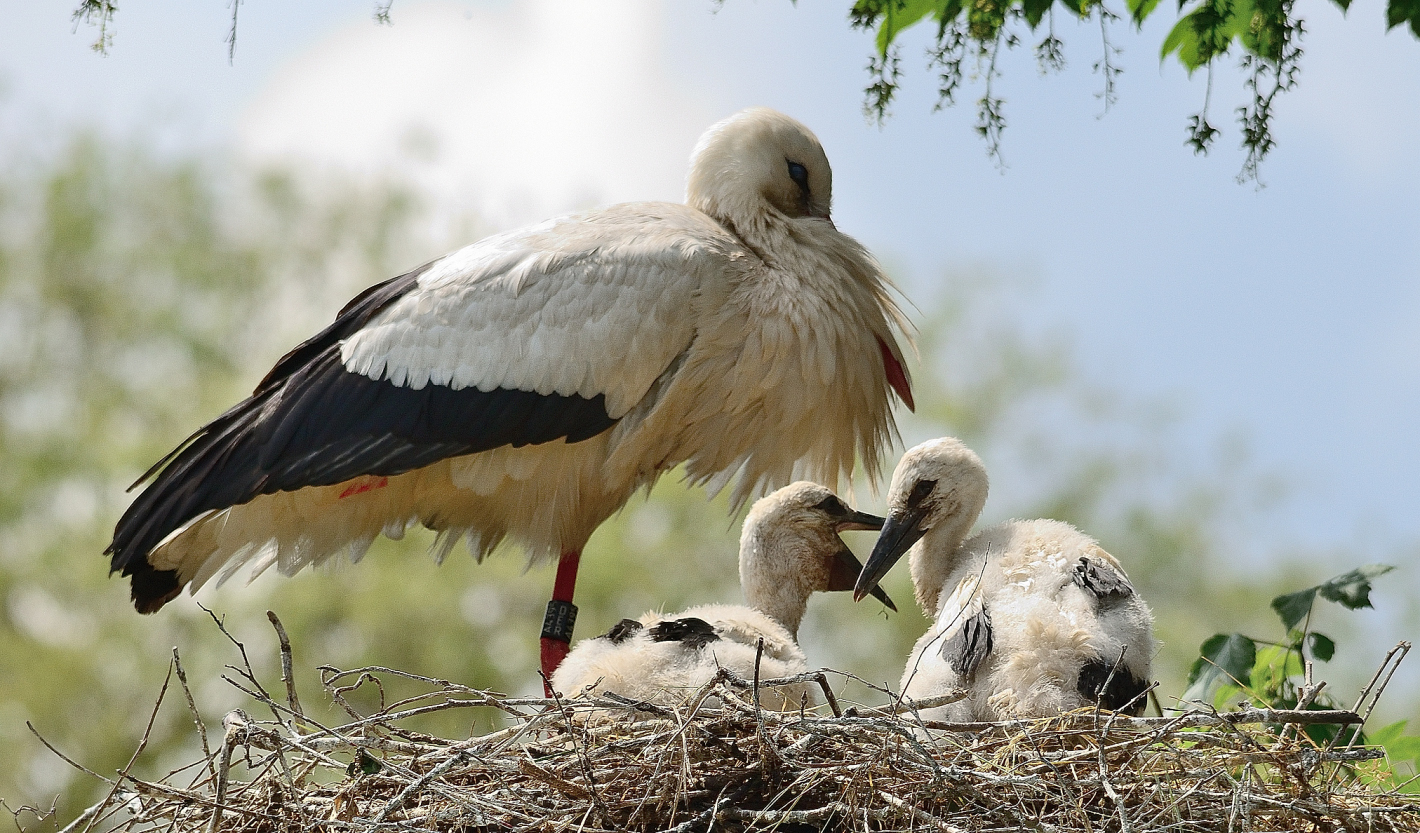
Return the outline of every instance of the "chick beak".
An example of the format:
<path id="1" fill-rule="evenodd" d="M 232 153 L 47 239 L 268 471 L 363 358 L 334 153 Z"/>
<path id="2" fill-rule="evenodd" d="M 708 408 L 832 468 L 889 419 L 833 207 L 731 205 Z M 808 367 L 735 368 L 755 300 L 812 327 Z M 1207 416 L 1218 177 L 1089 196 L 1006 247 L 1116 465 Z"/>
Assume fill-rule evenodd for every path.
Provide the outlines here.
<path id="1" fill-rule="evenodd" d="M 891 568 L 927 531 L 922 524 L 925 519 L 929 506 L 920 505 L 889 516 L 883 526 L 882 531 L 866 564 L 857 578 L 854 588 L 854 597 L 856 601 L 871 593 L 876 595 L 879 583 Z"/>
<path id="2" fill-rule="evenodd" d="M 885 518 L 851 509 L 849 514 L 838 520 L 834 527 L 836 532 L 840 532 L 852 530 L 863 530 L 874 531 L 882 529 L 886 521 Z"/>
<path id="3" fill-rule="evenodd" d="M 835 555 L 830 571 L 829 584 L 825 589 L 829 591 L 846 591 L 855 589 L 855 583 L 862 569 L 862 565 L 846 545 L 841 545 Z M 879 587 L 875 587 L 870 591 L 872 596 L 882 602 L 886 607 L 895 612 L 897 608 L 889 596 Z M 877 527 L 854 527 L 873 529 Z M 855 596 L 855 602 L 862 597 Z"/>

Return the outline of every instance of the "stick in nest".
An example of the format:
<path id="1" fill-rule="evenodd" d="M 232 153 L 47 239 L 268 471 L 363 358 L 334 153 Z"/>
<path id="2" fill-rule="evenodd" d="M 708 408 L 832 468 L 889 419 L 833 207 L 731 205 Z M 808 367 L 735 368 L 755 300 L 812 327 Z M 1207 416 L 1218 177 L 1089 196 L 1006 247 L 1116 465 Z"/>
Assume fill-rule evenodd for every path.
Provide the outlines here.
<path id="1" fill-rule="evenodd" d="M 258 722 L 239 712 L 229 715 L 223 741 L 210 757 L 217 776 L 186 788 L 122 773 L 105 798 L 65 832 L 78 833 L 119 810 L 132 789 L 143 796 L 142 815 L 115 822 L 114 833 L 215 833 L 226 828 L 262 831 L 325 829 L 329 833 L 365 833 L 372 830 L 442 833 L 497 827 L 700 831 L 723 825 L 766 827 L 793 823 L 869 829 L 924 829 L 950 833 L 987 827 L 1062 832 L 1168 830 L 1172 833 L 1211 833 L 1228 828 L 1310 833 L 1319 828 L 1396 833 L 1420 829 L 1420 800 L 1354 777 L 1357 762 L 1382 754 L 1378 749 L 1326 750 L 1276 727 L 1320 723 L 1357 724 L 1362 716 L 1344 711 L 1251 709 L 1229 713 L 1189 712 L 1166 718 L 1102 717 L 1089 709 L 1042 720 L 940 725 L 931 743 L 920 740 L 910 703 L 891 704 L 847 716 L 767 711 L 755 705 L 756 693 L 779 680 L 741 680 L 723 670 L 683 706 L 648 705 L 623 698 L 520 699 L 458 687 L 460 707 L 495 709 L 513 724 L 495 733 L 465 740 L 440 740 L 413 731 L 425 701 L 414 697 L 394 711 L 352 716 L 348 723 L 304 735 L 297 732 L 292 704 L 274 704 L 274 721 Z M 240 781 L 232 758 L 238 745 L 271 752 Z M 368 748 L 381 750 L 379 772 L 347 771 L 344 760 Z M 595 727 L 576 717 L 600 709 L 617 709 L 629 719 Z M 430 698 L 455 691 L 429 678 Z M 1369 699 L 1383 691 L 1385 675 L 1376 676 Z M 362 668 L 353 679 L 368 675 L 378 683 L 381 671 Z M 257 685 L 240 689 L 265 704 Z M 388 740 L 402 736 L 429 738 L 418 742 Z"/>

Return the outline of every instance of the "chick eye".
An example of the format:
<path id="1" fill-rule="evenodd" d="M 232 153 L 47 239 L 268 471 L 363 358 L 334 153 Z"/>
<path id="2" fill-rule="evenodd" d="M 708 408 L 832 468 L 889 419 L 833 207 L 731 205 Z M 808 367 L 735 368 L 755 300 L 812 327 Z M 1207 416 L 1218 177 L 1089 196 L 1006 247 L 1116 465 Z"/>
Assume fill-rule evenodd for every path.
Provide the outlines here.
<path id="1" fill-rule="evenodd" d="M 789 176 L 798 186 L 805 195 L 809 192 L 808 174 L 806 168 L 801 164 L 790 160 L 786 160 L 788 167 Z"/>
<path id="2" fill-rule="evenodd" d="M 833 517 L 845 516 L 850 513 L 846 506 L 836 496 L 828 496 L 818 504 L 815 508 Z"/>
<path id="3" fill-rule="evenodd" d="M 914 486 L 909 494 L 907 501 L 908 506 L 917 506 L 930 495 L 937 485 L 937 481 L 933 480 L 920 480 Z"/>

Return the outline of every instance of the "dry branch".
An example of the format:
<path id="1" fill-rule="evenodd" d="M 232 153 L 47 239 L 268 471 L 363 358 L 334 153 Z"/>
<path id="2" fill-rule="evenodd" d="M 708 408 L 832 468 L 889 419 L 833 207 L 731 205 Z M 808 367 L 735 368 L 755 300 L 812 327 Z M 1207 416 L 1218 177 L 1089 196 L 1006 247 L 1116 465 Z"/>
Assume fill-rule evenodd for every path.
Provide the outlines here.
<path id="1" fill-rule="evenodd" d="M 771 712 L 756 707 L 758 688 L 784 680 L 739 680 L 724 671 L 680 708 L 640 703 L 613 695 L 567 699 L 512 698 L 446 681 L 382 668 L 321 669 L 327 692 L 352 715 L 345 725 L 326 727 L 301 714 L 291 679 L 289 642 L 282 640 L 284 701 L 273 700 L 246 665 L 231 681 L 275 718 L 259 722 L 240 709 L 225 716 L 223 742 L 187 769 L 199 773 L 191 784 L 142 780 L 125 770 L 101 801 L 69 829 L 95 826 L 122 833 L 375 833 L 466 833 L 506 829 L 672 831 L 791 829 L 990 831 L 1213 833 L 1226 830 L 1411 832 L 1420 830 L 1420 797 L 1382 788 L 1361 769 L 1385 754 L 1376 748 L 1321 748 L 1295 726 L 1363 723 L 1354 711 L 1245 709 L 1226 713 L 1196 711 L 1155 718 L 1134 718 L 1088 709 L 1040 720 L 961 724 L 923 722 L 914 715 L 953 697 L 856 708 Z M 443 739 L 415 732 L 403 723 L 422 714 L 445 709 L 492 709 L 511 723 L 499 732 L 463 739 Z M 385 690 L 380 677 L 424 685 L 424 692 L 361 714 L 341 695 L 366 682 Z M 817 672 L 793 680 L 818 683 L 831 695 L 827 673 Z"/>

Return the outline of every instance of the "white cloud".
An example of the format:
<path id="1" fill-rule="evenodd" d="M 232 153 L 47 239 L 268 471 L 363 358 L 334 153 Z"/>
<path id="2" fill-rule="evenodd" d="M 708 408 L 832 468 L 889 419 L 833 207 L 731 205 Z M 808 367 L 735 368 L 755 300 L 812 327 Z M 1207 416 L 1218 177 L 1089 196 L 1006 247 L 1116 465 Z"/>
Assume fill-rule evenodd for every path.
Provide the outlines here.
<path id="1" fill-rule="evenodd" d="M 248 108 L 240 128 L 240 147 L 255 161 L 294 163 L 328 173 L 332 170 L 413 178 L 450 207 L 471 208 L 498 225 L 526 222 L 575 207 L 639 199 L 681 199 L 688 155 L 698 134 L 720 114 L 709 111 L 695 90 L 676 85 L 662 58 L 661 7 L 650 0 L 589 3 L 533 0 L 490 9 L 445 2 L 396 6 L 393 26 L 381 27 L 358 21 L 334 33 L 279 71 Z"/>

